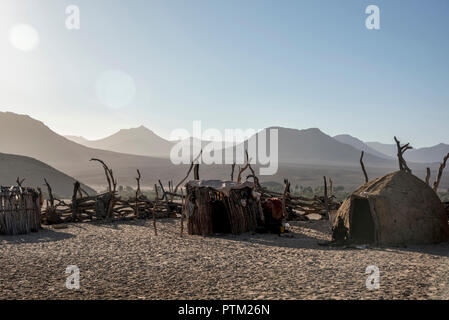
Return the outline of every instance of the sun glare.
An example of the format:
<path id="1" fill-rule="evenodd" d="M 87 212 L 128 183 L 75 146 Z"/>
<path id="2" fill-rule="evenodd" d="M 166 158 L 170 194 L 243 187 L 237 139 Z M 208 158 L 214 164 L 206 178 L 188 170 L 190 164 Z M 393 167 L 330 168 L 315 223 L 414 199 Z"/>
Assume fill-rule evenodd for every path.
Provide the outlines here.
<path id="1" fill-rule="evenodd" d="M 10 41 L 13 47 L 19 50 L 24 51 L 32 51 L 38 46 L 39 42 L 39 35 L 36 29 L 30 25 L 24 24 L 19 24 L 13 26 L 10 31 L 9 35 Z"/>

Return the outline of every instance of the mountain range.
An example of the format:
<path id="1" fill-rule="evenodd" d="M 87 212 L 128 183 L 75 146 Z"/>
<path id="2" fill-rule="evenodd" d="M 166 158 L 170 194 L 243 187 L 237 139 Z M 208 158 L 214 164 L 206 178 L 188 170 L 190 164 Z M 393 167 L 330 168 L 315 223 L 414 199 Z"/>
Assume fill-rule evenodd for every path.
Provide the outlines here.
<path id="1" fill-rule="evenodd" d="M 174 143 L 171 142 L 160 137 L 150 130 L 143 126 L 137 128 L 123 129 L 112 135 L 102 139 L 96 140 L 88 140 L 82 137 L 70 136 L 66 136 L 66 138 L 82 145 L 92 148 L 130 154 L 157 157 L 167 157 Z"/>
<path id="2" fill-rule="evenodd" d="M 168 158 L 169 151 L 174 142 L 163 139 L 145 127 L 121 130 L 109 137 L 100 140 L 90 141 L 81 137 L 63 137 L 54 132 L 43 123 L 26 115 L 21 115 L 10 112 L 0 112 L 0 150 L 5 153 L 25 156 L 37 159 L 98 190 L 104 189 L 105 183 L 104 172 L 98 163 L 90 162 L 90 158 L 99 158 L 107 162 L 113 170 L 120 184 L 133 186 L 135 183 L 136 169 L 140 169 L 142 176 L 142 186 L 151 187 L 160 179 L 164 182 L 172 180 L 176 183 L 184 177 L 189 165 L 173 165 Z M 279 157 L 280 165 L 278 173 L 274 176 L 261 176 L 261 181 L 280 181 L 287 176 L 292 183 L 304 185 L 320 185 L 324 174 L 334 177 L 334 182 L 352 189 L 363 182 L 359 163 L 361 144 L 352 144 L 347 138 L 329 136 L 316 127 L 302 130 L 277 127 L 264 129 L 277 129 L 279 137 Z M 366 144 L 364 161 L 371 178 L 397 169 L 397 162 L 395 158 L 378 150 L 370 145 Z M 200 175 L 209 179 L 229 179 L 231 165 L 202 165 L 200 167 Z M 409 165 L 417 175 L 423 177 L 427 165 L 435 172 L 438 164 L 416 163 L 410 161 Z M 246 146 L 260 135 L 260 132 L 244 143 Z M 441 186 L 446 186 L 448 178 L 444 177 Z"/>
<path id="3" fill-rule="evenodd" d="M 25 179 L 22 185 L 36 188 L 40 187 L 45 194 L 48 190 L 44 185 L 44 178 L 48 181 L 54 191 L 55 196 L 63 198 L 71 198 L 73 191 L 73 184 L 75 183 L 75 179 L 62 172 L 57 170 L 50 166 L 40 161 L 30 157 L 0 153 L 0 174 L 1 184 L 7 186 L 15 185 L 18 177 L 20 180 Z M 90 194 L 94 194 L 95 191 L 82 183 L 81 187 Z"/>
<path id="4" fill-rule="evenodd" d="M 348 164 L 348 162 L 357 162 L 359 158 L 354 155 L 354 151 L 341 144 L 348 145 L 359 151 L 365 151 L 365 161 L 379 163 L 383 160 L 395 160 L 397 149 L 395 144 L 385 144 L 378 142 L 364 142 L 357 138 L 347 134 L 338 135 L 331 137 L 323 133 L 317 128 L 313 128 L 301 130 L 277 127 L 272 127 L 264 130 L 279 129 L 279 147 L 280 163 L 316 163 L 325 164 Z M 67 139 L 87 147 L 129 154 L 163 158 L 168 158 L 171 150 L 175 143 L 162 138 L 144 126 L 136 128 L 123 129 L 105 138 L 97 140 L 88 140 L 82 137 L 72 136 L 66 136 Z M 405 159 L 410 162 L 423 163 L 429 163 L 440 162 L 449 151 L 449 145 L 442 143 L 435 146 L 410 150 L 405 153 Z"/>
<path id="5" fill-rule="evenodd" d="M 415 149 L 408 150 L 404 155 L 405 159 L 412 162 L 423 163 L 427 163 L 440 162 L 444 159 L 442 158 L 449 153 L 449 144 L 440 143 L 430 147 L 426 147 Z M 393 157 L 397 153 L 395 144 L 383 144 L 376 142 L 367 142 L 366 144 L 371 147 L 379 151 L 383 150 L 384 153 Z"/>
<path id="6" fill-rule="evenodd" d="M 397 155 L 397 148 L 396 144 L 386 144 L 378 142 L 364 142 L 352 136 L 346 134 L 334 136 L 334 139 L 352 146 L 357 149 L 387 159 L 396 159 Z M 445 155 L 449 154 L 449 144 L 440 143 L 430 147 L 426 147 L 408 150 L 404 155 L 404 160 L 417 163 L 438 163 L 442 161 Z"/>
<path id="7" fill-rule="evenodd" d="M 280 163 L 289 164 L 345 165 L 352 164 L 358 164 L 359 158 L 359 152 L 356 148 L 340 142 L 325 134 L 317 128 L 313 128 L 301 130 L 288 128 L 275 127 L 271 127 L 263 130 L 267 133 L 267 149 L 270 147 L 269 133 L 271 129 L 276 129 L 278 133 L 279 146 L 278 146 L 279 158 Z M 66 138 L 90 148 L 106 150 L 122 153 L 147 156 L 161 158 L 169 158 L 170 152 L 175 143 L 161 138 L 145 127 L 141 127 L 122 130 L 106 138 L 92 141 L 86 139 L 82 137 L 66 136 Z M 365 157 L 366 163 L 378 166 L 393 166 L 393 159 L 386 159 L 368 153 Z M 261 131 L 245 141 L 243 149 L 248 149 L 249 144 L 257 143 L 256 140 L 260 139 Z M 228 153 L 229 149 L 223 149 L 224 154 Z M 202 141 L 203 147 L 207 142 Z M 233 161 L 228 159 L 228 163 Z M 222 159 L 226 159 L 225 155 Z"/>
<path id="8" fill-rule="evenodd" d="M 371 147 L 367 144 L 359 139 L 347 134 L 340 134 L 342 135 L 337 135 L 333 137 L 333 138 L 342 143 L 353 146 L 355 148 L 360 151 L 374 155 L 381 158 L 391 160 L 395 158 L 391 156 L 377 149 L 378 148 Z M 395 148 L 396 150 L 396 145 Z"/>

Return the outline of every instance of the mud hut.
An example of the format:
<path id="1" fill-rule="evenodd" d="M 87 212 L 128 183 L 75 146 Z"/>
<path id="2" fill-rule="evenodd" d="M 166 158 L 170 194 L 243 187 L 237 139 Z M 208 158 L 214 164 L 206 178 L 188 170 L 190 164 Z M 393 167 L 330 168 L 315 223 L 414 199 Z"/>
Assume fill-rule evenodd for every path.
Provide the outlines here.
<path id="1" fill-rule="evenodd" d="M 186 185 L 187 196 L 184 211 L 187 218 L 188 233 L 192 235 L 210 235 L 216 233 L 226 233 L 239 234 L 250 231 L 255 231 L 259 221 L 263 214 L 259 196 L 254 190 L 254 185 L 250 182 L 239 183 L 239 182 L 216 180 L 191 180 Z"/>
<path id="2" fill-rule="evenodd" d="M 435 192 L 424 182 L 408 172 L 400 170 L 366 183 L 360 187 L 344 201 L 337 214 L 333 224 L 333 240 L 357 243 L 390 244 L 437 243 L 449 240 L 449 231 L 448 220 L 442 203 Z"/>
<path id="3" fill-rule="evenodd" d="M 40 194 L 35 190 L 31 188 L 15 187 L 0 187 L 0 234 L 5 235 L 11 235 L 24 234 L 38 231 L 41 227 L 41 207 Z"/>

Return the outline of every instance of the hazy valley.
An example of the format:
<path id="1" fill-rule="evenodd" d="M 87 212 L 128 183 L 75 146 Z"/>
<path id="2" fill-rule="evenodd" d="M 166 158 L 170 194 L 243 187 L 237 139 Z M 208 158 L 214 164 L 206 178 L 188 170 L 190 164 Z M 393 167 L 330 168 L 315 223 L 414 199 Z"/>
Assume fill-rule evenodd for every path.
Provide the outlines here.
<path id="1" fill-rule="evenodd" d="M 136 168 L 142 172 L 142 187 L 151 188 L 159 179 L 165 184 L 170 180 L 177 182 L 185 176 L 189 165 L 173 165 L 168 158 L 170 150 L 174 143 L 158 136 L 150 130 L 142 126 L 134 129 L 124 129 L 106 138 L 95 141 L 90 141 L 81 137 L 63 137 L 54 132 L 43 123 L 28 116 L 3 111 L 0 115 L 0 145 L 2 153 L 30 157 L 49 165 L 46 170 L 34 170 L 32 165 L 27 162 L 6 162 L 6 154 L 2 160 L 8 169 L 1 172 L 1 179 L 9 183 L 15 181 L 16 175 L 25 178 L 29 186 L 42 186 L 44 175 L 49 179 L 59 170 L 60 178 L 54 178 L 55 192 L 68 197 L 71 193 L 72 183 L 76 179 L 97 190 L 102 190 L 105 185 L 103 169 L 96 163 L 89 162 L 90 158 L 99 158 L 107 162 L 114 171 L 120 185 L 135 186 Z M 315 187 L 321 185 L 323 176 L 331 177 L 336 185 L 343 186 L 348 192 L 364 182 L 359 163 L 360 150 L 365 150 L 364 160 L 369 176 L 373 178 L 397 169 L 397 161 L 389 154 L 385 154 L 371 146 L 349 136 L 344 139 L 327 135 L 317 128 L 301 130 L 277 127 L 279 134 L 279 171 L 273 176 L 260 176 L 262 182 L 272 181 L 281 183 L 284 177 L 288 177 L 293 185 Z M 431 148 L 412 150 L 415 159 L 428 159 L 430 163 L 410 162 L 410 166 L 419 177 L 424 178 L 427 165 L 431 168 L 434 177 L 438 162 L 442 160 L 446 145 L 441 144 Z M 209 179 L 230 179 L 231 165 L 200 165 L 200 176 Z M 448 178 L 444 176 L 440 188 L 447 188 L 449 184 Z M 46 172 L 51 169 L 52 174 Z M 427 156 L 417 157 L 422 154 Z"/>

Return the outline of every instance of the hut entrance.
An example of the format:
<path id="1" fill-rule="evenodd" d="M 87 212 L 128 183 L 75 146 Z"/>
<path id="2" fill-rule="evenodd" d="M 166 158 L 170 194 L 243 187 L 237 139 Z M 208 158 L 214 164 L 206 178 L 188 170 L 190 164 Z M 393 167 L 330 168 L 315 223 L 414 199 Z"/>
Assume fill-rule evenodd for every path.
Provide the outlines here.
<path id="1" fill-rule="evenodd" d="M 368 199 L 362 198 L 355 198 L 353 204 L 352 218 L 351 229 L 351 238 L 354 242 L 365 243 L 375 243 L 375 226 L 372 215 Z"/>
<path id="2" fill-rule="evenodd" d="M 212 221 L 212 225 L 213 233 L 231 233 L 231 227 L 228 214 L 224 202 L 219 200 L 213 200 L 211 203 Z"/>
<path id="3" fill-rule="evenodd" d="M 254 189 L 254 184 L 247 181 L 243 183 L 231 181 L 213 180 L 191 180 L 186 185 L 187 198 L 189 202 L 184 208 L 187 218 L 188 234 L 209 235 L 216 233 L 229 234 L 227 233 L 238 234 L 255 231 L 257 227 L 257 219 L 262 213 L 260 199 L 252 192 Z"/>

